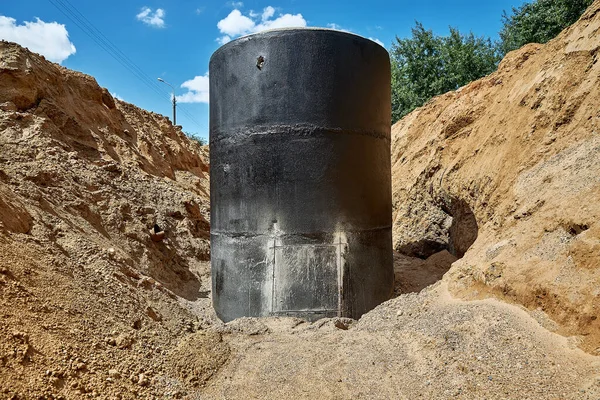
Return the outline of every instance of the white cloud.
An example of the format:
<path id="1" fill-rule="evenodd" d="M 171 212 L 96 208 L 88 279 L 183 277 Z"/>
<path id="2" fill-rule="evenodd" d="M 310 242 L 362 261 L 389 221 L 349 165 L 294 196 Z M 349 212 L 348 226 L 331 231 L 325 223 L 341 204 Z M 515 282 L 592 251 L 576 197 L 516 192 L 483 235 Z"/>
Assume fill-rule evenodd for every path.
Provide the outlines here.
<path id="1" fill-rule="evenodd" d="M 164 18 L 166 14 L 164 9 L 159 8 L 154 11 L 148 7 L 143 7 L 140 13 L 136 14 L 136 19 L 144 23 L 153 27 L 159 28 L 163 28 L 165 25 Z"/>
<path id="2" fill-rule="evenodd" d="M 184 83 L 180 86 L 189 90 L 182 95 L 176 97 L 177 101 L 183 103 L 209 103 L 209 77 L 207 72 L 204 76 L 197 76 L 190 80 L 184 82 Z"/>
<path id="3" fill-rule="evenodd" d="M 271 6 L 267 6 L 263 11 L 261 18 L 262 21 L 265 21 L 274 16 L 275 12 L 275 8 Z"/>
<path id="4" fill-rule="evenodd" d="M 217 23 L 217 27 L 223 35 L 216 40 L 221 44 L 226 43 L 236 37 L 269 29 L 273 29 L 289 27 L 304 27 L 308 24 L 301 14 L 281 14 L 274 18 L 276 10 L 273 6 L 268 6 L 263 9 L 262 15 L 251 11 L 245 16 L 240 10 L 235 9 L 225 18 Z"/>
<path id="5" fill-rule="evenodd" d="M 122 101 L 124 101 L 124 100 L 120 95 L 115 92 L 111 92 L 112 97 L 115 99 Z"/>
<path id="6" fill-rule="evenodd" d="M 229 2 L 229 4 L 232 8 L 236 8 L 238 9 L 243 7 L 244 5 L 244 3 L 240 1 L 233 1 Z"/>
<path id="7" fill-rule="evenodd" d="M 225 18 L 217 23 L 217 28 L 218 26 L 220 32 L 228 36 L 237 36 L 241 35 L 250 31 L 255 27 L 255 23 L 252 19 L 248 17 L 243 15 L 238 9 L 235 9 Z"/>
<path id="8" fill-rule="evenodd" d="M 37 18 L 35 22 L 29 22 L 25 21 L 22 25 L 17 25 L 15 19 L 0 15 L 0 39 L 15 42 L 33 51 L 41 54 L 51 61 L 60 63 L 71 55 L 76 53 L 76 48 L 70 41 L 65 25 L 54 22 L 47 23 Z"/>
<path id="9" fill-rule="evenodd" d="M 260 24 L 255 27 L 254 32 L 258 32 L 269 29 L 273 29 L 289 27 L 305 27 L 307 24 L 305 20 L 301 14 L 291 15 L 293 14 L 284 14 L 275 19 L 269 20 L 265 20 Z"/>
<path id="10" fill-rule="evenodd" d="M 376 38 L 369 37 L 368 39 L 373 41 L 379 44 L 380 46 L 385 47 L 384 43 L 378 39 Z"/>

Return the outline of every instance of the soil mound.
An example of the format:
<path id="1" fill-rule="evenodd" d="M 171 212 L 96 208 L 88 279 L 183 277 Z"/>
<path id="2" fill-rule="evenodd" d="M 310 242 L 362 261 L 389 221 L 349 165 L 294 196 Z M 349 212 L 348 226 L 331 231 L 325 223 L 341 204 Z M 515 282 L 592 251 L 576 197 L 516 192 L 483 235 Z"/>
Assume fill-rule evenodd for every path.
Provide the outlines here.
<path id="1" fill-rule="evenodd" d="M 209 254 L 208 151 L 189 139 L 166 118 L 114 99 L 106 89 L 100 88 L 93 78 L 55 65 L 13 43 L 0 42 L 0 320 L 0 398 L 49 398 L 59 394 L 73 399 L 83 394 L 149 396 L 181 390 L 158 378 L 163 370 L 168 371 L 171 358 L 165 356 L 185 333 L 194 331 L 213 316 L 210 310 L 208 264 Z M 164 233 L 163 241 L 152 241 L 155 225 Z M 227 358 L 221 355 L 216 359 L 221 363 Z"/>
<path id="2" fill-rule="evenodd" d="M 491 295 L 547 313 L 559 324 L 558 331 L 567 335 L 579 335 L 585 350 L 595 352 L 600 346 L 600 203 L 600 65 L 600 2 L 596 0 L 579 21 L 546 45 L 531 44 L 507 55 L 495 73 L 450 93 L 437 97 L 393 126 L 392 147 L 395 249 L 406 255 L 426 258 L 443 249 L 459 258 L 446 277 L 452 292 L 467 298 L 479 298 Z"/>

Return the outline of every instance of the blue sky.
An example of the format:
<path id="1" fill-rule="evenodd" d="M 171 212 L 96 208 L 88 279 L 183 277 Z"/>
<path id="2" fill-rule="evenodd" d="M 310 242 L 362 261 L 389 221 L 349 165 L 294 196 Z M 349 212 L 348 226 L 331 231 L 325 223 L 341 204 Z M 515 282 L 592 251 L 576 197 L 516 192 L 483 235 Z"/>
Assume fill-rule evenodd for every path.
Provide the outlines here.
<path id="1" fill-rule="evenodd" d="M 463 31 L 496 38 L 500 28 L 502 11 L 522 4 L 524 0 L 459 0 L 455 1 L 433 0 L 360 1 L 286 0 L 208 1 L 186 0 L 105 0 L 100 2 L 84 0 L 30 0 L 26 1 L 0 0 L 0 38 L 18 42 L 64 66 L 94 76 L 100 85 L 106 87 L 116 96 L 143 108 L 171 116 L 170 88 L 155 79 L 159 77 L 175 86 L 179 102 L 177 120 L 186 132 L 208 138 L 208 62 L 211 55 L 221 44 L 238 36 L 267 28 L 289 26 L 316 26 L 343 29 L 379 41 L 388 49 L 396 36 L 408 38 L 416 20 L 438 34 L 446 34 L 450 25 Z M 112 57 L 80 27 L 91 27 L 97 40 L 104 46 L 113 50 Z"/>

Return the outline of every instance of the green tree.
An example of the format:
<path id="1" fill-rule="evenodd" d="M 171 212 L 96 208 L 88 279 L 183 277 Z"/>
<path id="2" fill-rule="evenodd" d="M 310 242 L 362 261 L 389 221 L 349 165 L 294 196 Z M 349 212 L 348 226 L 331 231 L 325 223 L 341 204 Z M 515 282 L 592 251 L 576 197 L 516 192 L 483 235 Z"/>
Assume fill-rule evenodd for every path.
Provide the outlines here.
<path id="1" fill-rule="evenodd" d="M 184 134 L 191 140 L 196 142 L 201 146 L 207 145 L 208 144 L 206 139 L 198 134 L 199 133 L 187 132 L 184 131 Z"/>
<path id="2" fill-rule="evenodd" d="M 503 55 L 528 43 L 545 43 L 557 36 L 562 30 L 576 22 L 586 9 L 592 4 L 593 0 L 536 0 L 531 3 L 527 3 L 517 8 L 513 7 L 510 16 L 505 10 L 502 17 L 503 27 L 500 33 L 500 50 Z"/>
<path id="3" fill-rule="evenodd" d="M 499 57 L 496 48 L 489 38 L 477 37 L 472 33 L 464 35 L 454 28 L 450 28 L 450 36 L 435 36 L 431 30 L 427 30 L 418 21 L 412 31 L 412 37 L 407 39 L 396 38 L 391 50 L 392 72 L 392 121 L 395 122 L 416 108 L 421 106 L 434 96 L 456 89 L 495 70 L 499 61 Z"/>

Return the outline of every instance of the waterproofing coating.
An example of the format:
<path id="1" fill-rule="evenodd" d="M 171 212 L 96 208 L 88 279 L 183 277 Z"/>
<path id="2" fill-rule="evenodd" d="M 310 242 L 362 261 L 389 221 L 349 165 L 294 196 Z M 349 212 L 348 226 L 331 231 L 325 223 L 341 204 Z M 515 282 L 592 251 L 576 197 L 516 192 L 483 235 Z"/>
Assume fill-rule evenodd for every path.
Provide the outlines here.
<path id="1" fill-rule="evenodd" d="M 393 269 L 391 227 L 390 104 L 390 65 L 388 52 L 376 43 L 358 36 L 333 30 L 304 28 L 267 31 L 237 39 L 218 49 L 210 59 L 211 255 L 213 305 L 219 318 L 226 322 L 239 317 L 281 315 L 300 317 L 310 320 L 339 316 L 357 318 L 390 297 L 393 289 Z"/>

